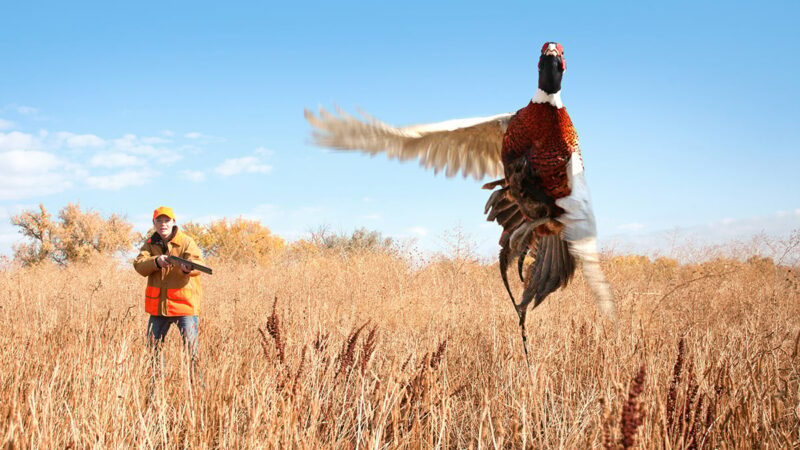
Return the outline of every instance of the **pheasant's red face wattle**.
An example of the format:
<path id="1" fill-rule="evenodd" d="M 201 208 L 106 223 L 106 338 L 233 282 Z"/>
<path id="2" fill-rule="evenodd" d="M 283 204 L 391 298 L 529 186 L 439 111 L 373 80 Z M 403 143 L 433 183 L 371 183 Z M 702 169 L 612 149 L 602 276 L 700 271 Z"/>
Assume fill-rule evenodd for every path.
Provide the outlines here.
<path id="1" fill-rule="evenodd" d="M 562 67 L 562 71 L 566 71 L 566 63 L 563 46 L 559 43 L 555 42 L 545 42 L 541 50 L 541 56 L 550 55 L 560 59 Z"/>

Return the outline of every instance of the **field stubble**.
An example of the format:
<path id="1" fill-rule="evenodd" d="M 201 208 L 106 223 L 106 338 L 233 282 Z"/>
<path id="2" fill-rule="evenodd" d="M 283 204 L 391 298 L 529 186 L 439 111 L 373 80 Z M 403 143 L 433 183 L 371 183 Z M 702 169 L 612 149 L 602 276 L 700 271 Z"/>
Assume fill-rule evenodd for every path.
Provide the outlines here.
<path id="1" fill-rule="evenodd" d="M 265 267 L 214 262 L 215 275 L 206 278 L 201 324 L 202 383 L 191 384 L 177 329 L 170 332 L 165 347 L 163 378 L 152 383 L 150 353 L 145 345 L 144 280 L 131 269 L 106 262 L 60 268 L 48 266 L 0 270 L 0 313 L 4 326 L 0 339 L 0 437 L 7 445 L 23 447 L 266 447 L 623 448 L 788 448 L 800 446 L 800 284 L 798 273 L 756 257 L 747 262 L 721 259 L 695 266 L 638 257 L 608 257 L 603 264 L 618 301 L 619 327 L 600 316 L 580 276 L 527 316 L 531 367 L 526 367 L 515 315 L 494 266 L 447 260 L 412 268 L 406 260 L 376 252 L 342 254 L 320 252 L 288 256 Z"/>

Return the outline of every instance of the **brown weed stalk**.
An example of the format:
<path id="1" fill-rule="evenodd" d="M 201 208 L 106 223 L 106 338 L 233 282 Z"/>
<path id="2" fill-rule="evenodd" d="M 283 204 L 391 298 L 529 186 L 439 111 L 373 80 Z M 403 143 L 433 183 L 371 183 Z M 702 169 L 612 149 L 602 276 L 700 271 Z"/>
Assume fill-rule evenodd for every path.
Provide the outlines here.
<path id="1" fill-rule="evenodd" d="M 445 351 L 447 347 L 447 343 L 448 341 L 446 337 L 439 345 L 432 355 L 430 361 L 430 369 L 436 370 L 441 362 L 444 356 Z"/>
<path id="2" fill-rule="evenodd" d="M 667 399 L 666 410 L 667 420 L 669 429 L 673 428 L 675 408 L 677 397 L 677 389 L 679 384 L 685 356 L 685 341 L 682 336 L 678 343 L 678 354 L 674 365 Z"/>
<path id="3" fill-rule="evenodd" d="M 614 420 L 609 407 L 605 399 L 600 397 L 599 402 L 602 410 L 601 429 L 602 447 L 606 450 L 614 450 L 616 447 L 613 435 L 613 424 Z"/>
<path id="4" fill-rule="evenodd" d="M 300 362 L 299 363 L 294 376 L 292 387 L 292 397 L 295 397 L 300 378 L 302 376 L 305 365 L 307 346 L 304 345 L 300 358 Z"/>
<path id="5" fill-rule="evenodd" d="M 280 320 L 276 308 L 278 297 L 275 295 L 272 309 L 272 313 L 268 319 L 266 326 L 266 330 L 273 339 L 277 353 L 278 360 L 282 365 L 284 362 L 285 346 L 285 342 L 282 335 L 280 325 Z M 259 328 L 264 341 L 266 341 L 266 337 L 264 331 Z M 266 346 L 265 348 L 265 354 L 266 352 Z"/>
<path id="6" fill-rule="evenodd" d="M 349 373 L 353 366 L 355 361 L 355 353 L 357 346 L 357 341 L 360 334 L 369 322 L 366 322 L 356 329 L 353 330 L 343 344 L 338 359 L 339 365 L 335 377 L 336 379 L 341 375 Z"/>
<path id="7" fill-rule="evenodd" d="M 642 424 L 644 415 L 643 408 L 640 404 L 638 398 L 643 391 L 645 376 L 645 366 L 642 365 L 632 381 L 628 394 L 628 399 L 623 408 L 620 425 L 621 429 L 621 444 L 624 450 L 634 446 L 638 428 Z"/>
<path id="8" fill-rule="evenodd" d="M 369 362 L 376 347 L 377 335 L 377 327 L 374 325 L 367 335 L 362 341 L 362 350 L 360 354 L 360 368 L 362 377 L 366 372 L 367 367 Z"/>

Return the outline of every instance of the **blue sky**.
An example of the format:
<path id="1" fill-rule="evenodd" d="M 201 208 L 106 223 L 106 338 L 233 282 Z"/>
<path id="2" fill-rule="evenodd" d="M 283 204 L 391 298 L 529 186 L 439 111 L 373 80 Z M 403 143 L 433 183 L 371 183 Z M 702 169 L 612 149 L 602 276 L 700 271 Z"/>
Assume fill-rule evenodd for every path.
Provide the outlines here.
<path id="1" fill-rule="evenodd" d="M 310 145 L 303 109 L 337 105 L 353 113 L 358 107 L 391 124 L 402 125 L 509 112 L 524 106 L 536 90 L 536 60 L 543 41 L 554 40 L 564 44 L 568 67 L 561 95 L 579 133 L 602 245 L 613 248 L 658 246 L 663 232 L 678 232 L 708 240 L 742 238 L 761 231 L 780 236 L 800 227 L 798 124 L 800 33 L 796 24 L 799 2 L 671 2 L 648 6 L 647 2 L 506 2 L 447 2 L 226 3 L 180 2 L 6 2 L 0 5 L 0 57 L 0 252 L 8 253 L 19 236 L 7 220 L 12 213 L 44 203 L 52 212 L 73 201 L 106 214 L 122 213 L 143 232 L 155 205 L 172 205 L 180 221 L 241 217 L 256 219 L 291 241 L 324 224 L 341 232 L 364 226 L 401 239 L 415 238 L 422 249 L 441 249 L 443 233 L 458 226 L 476 241 L 482 254 L 494 253 L 499 229 L 482 218 L 486 193 L 475 180 L 432 175 L 415 164 L 327 151 Z"/>

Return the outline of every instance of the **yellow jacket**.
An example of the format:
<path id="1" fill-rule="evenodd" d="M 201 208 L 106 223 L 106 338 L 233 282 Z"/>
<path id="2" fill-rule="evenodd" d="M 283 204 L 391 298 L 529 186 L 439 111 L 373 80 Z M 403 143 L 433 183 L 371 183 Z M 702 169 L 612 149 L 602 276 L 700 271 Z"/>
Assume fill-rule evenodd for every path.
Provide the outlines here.
<path id="1" fill-rule="evenodd" d="M 200 264 L 205 265 L 201 252 L 194 240 L 174 227 L 171 240 L 166 244 L 167 248 L 165 253 L 161 236 L 155 233 L 143 244 L 138 255 L 133 262 L 134 269 L 143 276 L 148 277 L 145 295 L 145 311 L 151 315 L 166 316 L 182 316 L 199 315 L 202 292 L 202 287 L 198 270 L 193 270 L 188 275 L 184 273 L 179 264 L 174 264 L 160 269 L 156 266 L 155 259 L 162 254 L 177 256 Z"/>

